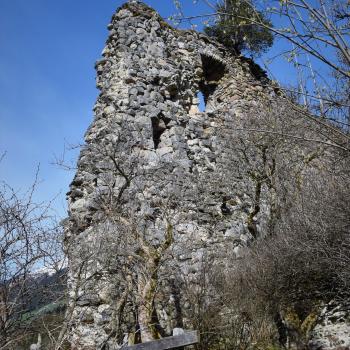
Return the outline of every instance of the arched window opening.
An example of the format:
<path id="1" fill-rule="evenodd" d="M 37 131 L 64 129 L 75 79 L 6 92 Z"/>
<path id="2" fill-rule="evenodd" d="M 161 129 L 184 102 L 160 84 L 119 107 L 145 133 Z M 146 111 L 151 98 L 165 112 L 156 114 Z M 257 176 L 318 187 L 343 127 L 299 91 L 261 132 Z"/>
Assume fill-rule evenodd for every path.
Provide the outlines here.
<path id="1" fill-rule="evenodd" d="M 203 55 L 201 55 L 203 73 L 204 77 L 204 80 L 209 83 L 216 82 L 220 81 L 227 71 L 225 64 L 214 58 L 209 56 Z"/>
<path id="2" fill-rule="evenodd" d="M 203 78 L 199 85 L 200 92 L 203 97 L 205 107 L 205 111 L 208 112 L 215 108 L 215 105 L 218 103 L 212 97 L 219 84 L 220 80 L 223 78 L 227 71 L 225 64 L 214 58 L 206 55 L 201 55 L 203 74 Z"/>

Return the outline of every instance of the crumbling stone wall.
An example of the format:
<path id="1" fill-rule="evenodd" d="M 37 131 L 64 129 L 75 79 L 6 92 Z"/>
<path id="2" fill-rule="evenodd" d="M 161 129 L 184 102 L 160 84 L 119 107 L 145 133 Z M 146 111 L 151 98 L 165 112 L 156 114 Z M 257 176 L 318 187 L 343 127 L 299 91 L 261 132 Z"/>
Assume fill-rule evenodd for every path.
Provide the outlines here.
<path id="1" fill-rule="evenodd" d="M 257 236 L 266 233 L 278 208 L 274 193 L 274 185 L 267 180 L 274 170 L 275 160 L 267 154 L 267 147 L 259 135 L 254 138 L 255 144 L 243 141 L 241 135 L 247 123 L 253 127 L 264 121 L 282 98 L 266 78 L 264 72 L 252 62 L 241 57 L 233 57 L 222 45 L 195 31 L 179 31 L 169 26 L 156 12 L 145 5 L 134 1 L 119 8 L 109 26 L 109 36 L 103 52 L 103 58 L 96 63 L 97 83 L 100 93 L 94 108 L 95 117 L 85 136 L 86 145 L 81 151 L 77 172 L 69 191 L 69 218 L 66 230 L 66 248 L 69 259 L 69 284 L 70 300 L 67 313 L 73 349 L 98 349 L 108 346 L 112 349 L 125 342 L 127 337 L 133 337 L 132 342 L 169 334 L 174 327 L 192 327 L 189 313 L 192 306 L 184 291 L 199 288 L 203 280 L 202 270 L 208 265 L 222 269 L 233 264 L 241 249 Z M 205 112 L 199 112 L 198 92 L 203 92 L 206 104 Z M 296 151 L 294 160 L 299 162 L 302 156 Z"/>

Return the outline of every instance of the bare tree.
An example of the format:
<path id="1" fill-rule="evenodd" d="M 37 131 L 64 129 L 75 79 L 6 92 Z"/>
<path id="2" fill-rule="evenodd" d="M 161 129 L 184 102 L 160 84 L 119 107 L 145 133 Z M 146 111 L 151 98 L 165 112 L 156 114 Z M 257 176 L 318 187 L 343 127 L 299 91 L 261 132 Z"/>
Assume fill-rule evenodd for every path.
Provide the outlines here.
<path id="1" fill-rule="evenodd" d="M 173 165 L 167 162 L 162 163 L 158 160 L 152 164 L 142 152 L 145 151 L 125 148 L 125 143 L 130 142 L 132 131 L 130 123 L 121 121 L 123 128 L 111 121 L 110 129 L 114 131 L 113 135 L 105 135 L 98 145 L 89 142 L 81 152 L 88 155 L 88 166 L 93 170 L 96 164 L 103 165 L 104 173 L 99 173 L 94 185 L 93 210 L 89 215 L 89 221 L 94 226 L 94 235 L 88 238 L 85 243 L 72 240 L 66 246 L 71 261 L 75 264 L 71 270 L 76 272 L 70 277 L 76 294 L 70 297 L 68 323 L 65 327 L 64 332 L 69 329 L 69 323 L 74 321 L 74 310 L 91 291 L 96 289 L 96 280 L 105 281 L 105 291 L 99 291 L 111 306 L 109 334 L 104 343 L 113 341 L 120 344 L 125 342 L 124 335 L 129 334 L 128 342 L 146 341 L 164 336 L 165 332 L 158 319 L 155 304 L 159 287 L 164 278 L 162 272 L 171 257 L 171 251 L 175 233 L 174 228 L 178 221 L 177 214 L 180 207 L 181 197 L 189 184 L 176 174 L 170 175 Z M 73 205 L 75 195 L 79 198 L 81 192 L 74 183 L 80 184 L 79 179 L 75 178 L 72 185 Z M 163 191 L 163 196 L 154 196 L 149 190 L 157 183 L 157 191 Z M 79 270 L 80 277 L 76 276 Z M 67 336 L 62 334 L 61 339 Z M 133 197 L 133 201 L 127 200 Z"/>
<path id="2" fill-rule="evenodd" d="M 31 333 L 31 324 L 33 304 L 37 298 L 36 271 L 46 266 L 55 267 L 51 264 L 55 261 L 57 269 L 57 257 L 61 261 L 63 256 L 59 254 L 58 244 L 59 230 L 50 211 L 50 204 L 44 203 L 36 203 L 33 198 L 38 182 L 37 177 L 29 190 L 23 194 L 13 189 L 5 182 L 1 182 L 0 195 L 0 349 L 17 349 L 21 341 Z"/>

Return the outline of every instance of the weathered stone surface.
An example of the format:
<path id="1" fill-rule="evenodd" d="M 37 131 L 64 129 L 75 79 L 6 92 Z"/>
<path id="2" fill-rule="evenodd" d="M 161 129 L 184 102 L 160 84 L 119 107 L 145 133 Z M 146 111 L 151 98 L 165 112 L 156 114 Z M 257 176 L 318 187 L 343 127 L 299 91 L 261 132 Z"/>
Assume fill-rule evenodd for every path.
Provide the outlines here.
<path id="1" fill-rule="evenodd" d="M 191 31 L 177 31 L 163 21 L 155 11 L 136 1 L 131 1 L 117 11 L 108 27 L 110 31 L 102 59 L 96 63 L 97 86 L 101 91 L 94 108 L 95 118 L 85 135 L 86 144 L 80 155 L 77 172 L 68 194 L 69 204 L 69 220 L 66 230 L 66 248 L 69 259 L 69 275 L 71 341 L 73 349 L 100 349 L 105 345 L 114 350 L 134 334 L 144 333 L 143 317 L 153 317 L 159 332 L 170 335 L 174 327 L 192 327 L 188 316 L 192 306 L 183 290 L 197 288 L 205 264 L 217 265 L 224 269 L 239 258 L 241 249 L 257 236 L 266 234 L 274 209 L 274 188 L 266 179 L 266 173 L 273 171 L 274 161 L 266 152 L 267 137 L 254 134 L 250 139 L 241 132 L 248 124 L 251 128 L 266 126 L 269 112 L 284 104 L 284 99 L 266 78 L 264 72 L 249 60 L 242 57 L 234 57 L 219 44 L 204 35 Z M 304 150 L 302 145 L 295 144 L 294 158 L 289 161 L 303 165 Z M 286 107 L 273 119 L 274 127 L 284 129 Z M 198 112 L 198 91 L 203 93 L 206 100 L 206 112 Z M 147 293 L 151 293 L 153 316 L 147 309 Z M 285 153 L 281 152 L 280 159 L 282 167 Z M 319 336 L 327 330 L 315 329 Z M 293 131 L 293 121 L 288 124 L 289 131 Z"/>
<path id="2" fill-rule="evenodd" d="M 309 346 L 312 349 L 350 349 L 350 305 L 346 303 L 342 304 L 331 302 L 323 308 L 318 318 L 317 324 L 312 331 Z"/>

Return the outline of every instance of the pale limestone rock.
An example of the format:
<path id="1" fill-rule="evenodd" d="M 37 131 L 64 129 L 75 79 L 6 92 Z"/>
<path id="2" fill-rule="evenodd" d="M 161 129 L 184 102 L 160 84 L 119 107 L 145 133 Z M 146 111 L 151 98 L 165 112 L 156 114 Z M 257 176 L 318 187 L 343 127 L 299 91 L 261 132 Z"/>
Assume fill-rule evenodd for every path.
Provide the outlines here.
<path id="1" fill-rule="evenodd" d="M 188 316 L 192 306 L 180 287 L 184 279 L 196 289 L 203 264 L 230 266 L 254 237 L 267 233 L 274 195 L 273 190 L 263 186 L 260 195 L 256 198 L 256 185 L 250 174 L 264 167 L 256 145 L 242 138 L 242 128 L 249 123 L 262 123 L 265 111 L 276 109 L 272 102 L 283 106 L 283 97 L 278 96 L 262 71 L 252 71 L 250 60 L 233 56 L 221 45 L 201 34 L 191 31 L 179 31 L 170 27 L 152 9 L 136 1 L 131 1 L 116 12 L 109 27 L 110 33 L 101 60 L 96 63 L 97 78 L 96 82 L 100 92 L 94 109 L 95 117 L 85 136 L 86 145 L 81 151 L 77 172 L 68 195 L 69 205 L 69 218 L 66 228 L 66 249 L 69 260 L 69 294 L 76 307 L 72 315 L 70 341 L 74 350 L 97 350 L 106 344 L 113 350 L 127 340 L 131 341 L 136 330 L 135 305 L 140 306 L 140 292 L 137 283 L 145 273 L 137 233 L 142 235 L 147 244 L 157 250 L 164 241 L 168 222 L 172 222 L 173 234 L 171 246 L 162 256 L 158 272 L 159 278 L 154 302 L 160 325 L 168 335 L 179 326 L 192 327 Z M 325 348 L 334 346 L 320 339 L 336 333 L 347 345 L 347 323 L 331 325 L 326 324 L 315 327 L 315 340 Z M 207 100 L 206 112 L 199 113 L 197 96 L 200 89 Z M 251 218 L 256 203 L 260 204 L 258 212 Z M 287 113 L 285 108 L 278 116 L 284 117 Z"/>

